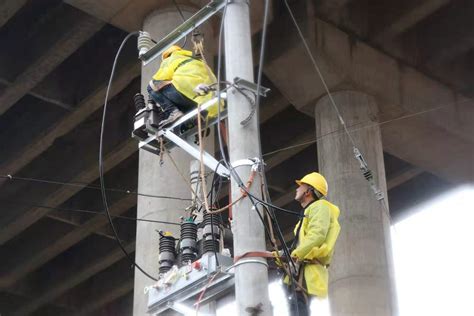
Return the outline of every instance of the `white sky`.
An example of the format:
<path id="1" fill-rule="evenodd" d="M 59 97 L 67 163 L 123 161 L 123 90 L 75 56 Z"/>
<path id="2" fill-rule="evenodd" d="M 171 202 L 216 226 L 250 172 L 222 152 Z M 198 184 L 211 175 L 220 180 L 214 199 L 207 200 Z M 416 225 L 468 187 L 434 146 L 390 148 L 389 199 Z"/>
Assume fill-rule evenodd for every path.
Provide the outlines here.
<path id="1" fill-rule="evenodd" d="M 393 226 L 392 236 L 400 316 L 422 315 L 474 315 L 474 229 L 474 186 L 464 186 L 441 196 L 425 204 L 418 206 L 414 209 L 417 213 Z"/>
<path id="2" fill-rule="evenodd" d="M 415 214 L 392 226 L 392 238 L 400 316 L 439 315 L 474 316 L 474 186 L 464 186 L 446 193 L 426 203 L 418 205 L 407 211 Z M 274 309 L 274 316 L 288 316 L 286 299 L 279 282 L 273 282 L 269 288 L 270 296 Z M 312 315 L 323 316 L 330 316 L 328 300 L 313 300 L 311 305 Z M 218 308 L 217 315 L 223 315 L 227 316 L 236 315 L 235 305 L 231 303 Z"/>

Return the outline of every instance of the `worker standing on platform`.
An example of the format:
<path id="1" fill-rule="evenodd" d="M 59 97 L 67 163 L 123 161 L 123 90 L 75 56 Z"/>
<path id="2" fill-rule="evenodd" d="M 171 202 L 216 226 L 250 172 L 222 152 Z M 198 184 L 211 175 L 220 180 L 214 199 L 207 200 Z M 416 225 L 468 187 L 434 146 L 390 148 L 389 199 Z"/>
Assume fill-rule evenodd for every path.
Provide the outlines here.
<path id="1" fill-rule="evenodd" d="M 160 106 L 165 114 L 160 123 L 160 127 L 170 124 L 175 121 L 185 113 L 194 109 L 197 105 L 205 102 L 212 98 L 212 94 L 207 93 L 210 85 L 216 83 L 216 79 L 212 71 L 201 59 L 194 57 L 192 52 L 181 48 L 182 47 L 174 45 L 163 52 L 161 65 L 150 81 L 147 88 L 149 94 L 154 101 Z M 216 109 L 208 108 L 208 115 L 217 110 L 217 105 Z"/>
<path id="2" fill-rule="evenodd" d="M 322 298 L 326 297 L 328 292 L 328 267 L 332 258 L 336 241 L 340 231 L 340 226 L 338 222 L 339 208 L 325 199 L 328 192 L 328 185 L 326 179 L 319 173 L 313 172 L 306 175 L 300 180 L 296 180 L 297 186 L 295 200 L 299 202 L 303 208 L 304 216 L 297 224 L 294 230 L 295 234 L 295 239 L 291 248 L 290 247 L 291 255 L 296 264 L 296 269 L 290 266 L 294 279 L 299 283 L 295 285 L 296 295 L 291 303 L 291 315 L 297 315 L 297 309 L 299 315 L 309 315 L 309 305 L 311 296 L 316 296 Z M 289 283 L 287 278 L 284 283 Z"/>

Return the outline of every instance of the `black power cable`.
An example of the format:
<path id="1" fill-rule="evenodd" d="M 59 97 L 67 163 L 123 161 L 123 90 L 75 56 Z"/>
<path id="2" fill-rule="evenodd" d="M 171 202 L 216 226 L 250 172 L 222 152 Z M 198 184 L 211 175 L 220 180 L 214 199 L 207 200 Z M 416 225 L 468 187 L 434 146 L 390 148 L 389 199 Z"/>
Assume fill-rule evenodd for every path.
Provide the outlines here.
<path id="1" fill-rule="evenodd" d="M 176 0 L 172 0 L 172 1 L 179 13 L 184 23 L 186 21 L 185 17 L 181 9 L 177 3 Z M 182 45 L 183 49 L 186 45 L 187 41 L 187 36 L 185 36 L 184 39 L 184 41 Z"/>
<path id="2" fill-rule="evenodd" d="M 110 213 L 108 205 L 107 200 L 104 177 L 103 152 L 103 142 L 105 126 L 105 122 L 108 98 L 113 79 L 118 58 L 124 46 L 128 40 L 133 36 L 137 36 L 140 34 L 137 32 L 132 32 L 127 35 L 122 42 L 116 54 L 113 64 L 110 77 L 107 88 L 105 98 L 102 118 L 101 125 L 100 140 L 99 151 L 99 176 L 100 180 L 101 192 L 104 208 L 106 212 L 109 223 L 119 247 L 130 262 L 134 266 L 145 275 L 156 282 L 158 280 L 152 276 L 139 266 L 135 261 L 129 254 L 123 245 L 119 238 Z"/>

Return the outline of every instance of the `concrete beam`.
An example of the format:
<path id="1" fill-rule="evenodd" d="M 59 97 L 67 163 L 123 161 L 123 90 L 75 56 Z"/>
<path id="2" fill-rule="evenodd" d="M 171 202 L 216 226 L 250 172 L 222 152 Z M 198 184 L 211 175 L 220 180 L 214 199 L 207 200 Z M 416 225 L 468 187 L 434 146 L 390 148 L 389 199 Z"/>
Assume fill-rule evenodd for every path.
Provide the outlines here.
<path id="1" fill-rule="evenodd" d="M 453 183 L 468 183 L 474 181 L 474 154 L 473 147 L 471 142 L 465 141 L 448 133 L 444 130 L 436 127 L 422 119 L 413 118 L 400 124 L 395 122 L 382 128 L 382 135 L 384 139 L 384 150 L 391 154 L 433 173 Z M 408 130 L 413 132 L 409 135 Z"/>
<path id="2" fill-rule="evenodd" d="M 387 41 L 392 39 L 412 28 L 417 24 L 431 15 L 443 6 L 449 3 L 451 0 L 424 0 L 420 1 L 391 1 L 380 7 L 385 12 L 378 12 L 373 14 L 374 16 L 378 16 L 377 21 L 373 21 L 371 27 L 373 29 L 374 39 L 378 42 Z M 393 8 L 393 6 L 397 6 L 399 8 Z"/>
<path id="3" fill-rule="evenodd" d="M 403 170 L 387 179 L 387 190 L 390 190 L 401 185 L 406 182 L 419 175 L 424 171 L 420 169 L 415 167 L 411 167 L 411 168 L 404 170 Z"/>
<path id="4" fill-rule="evenodd" d="M 294 138 L 290 143 L 285 145 L 285 147 L 297 146 L 292 148 L 280 151 L 281 152 L 276 153 L 269 158 L 264 160 L 267 165 L 265 170 L 268 171 L 301 152 L 308 147 L 314 143 L 308 143 L 303 145 L 299 145 L 305 142 L 313 140 L 315 136 L 314 131 L 309 131 L 305 133 Z"/>
<path id="5" fill-rule="evenodd" d="M 66 103 L 63 101 L 56 98 L 47 96 L 47 95 L 40 92 L 36 92 L 32 90 L 27 93 L 27 94 L 39 99 L 57 106 L 69 111 L 73 111 L 73 105 L 71 104 Z M 1 78 L 0 79 L 0 83 L 8 87 L 12 85 L 12 83 L 5 79 Z"/>
<path id="6" fill-rule="evenodd" d="M 9 267 L 5 267 L 2 272 L 0 287 L 4 288 L 9 287 L 14 284 L 24 276 L 33 271 L 61 253 L 87 237 L 109 223 L 107 219 L 104 215 L 96 215 L 78 227 L 74 229 L 59 239 L 53 241 L 45 245 L 40 245 L 35 249 L 30 249 L 27 247 L 22 251 L 32 255 L 28 256 L 18 255 L 19 258 L 28 258 L 24 261 L 16 262 Z M 137 196 L 133 195 L 128 195 L 110 206 L 110 211 L 112 215 L 120 215 L 136 205 Z"/>
<path id="7" fill-rule="evenodd" d="M 0 244 L 2 244 L 9 240 L 47 214 L 49 210 L 44 208 L 36 207 L 38 208 L 32 208 L 23 213 L 12 218 L 4 218 L 1 223 L 0 240 Z M 130 156 L 137 150 L 137 145 L 135 141 L 130 138 L 104 157 L 104 171 L 106 172 L 111 169 Z M 54 207 L 59 206 L 82 189 L 82 186 L 63 186 L 52 194 L 45 198 L 43 204 Z M 74 179 L 69 182 L 84 183 L 90 183 L 97 179 L 98 173 L 98 166 L 96 161 L 79 173 Z"/>
<path id="8" fill-rule="evenodd" d="M 91 313 L 125 295 L 133 291 L 133 279 L 128 279 L 124 281 L 119 285 L 114 287 L 106 292 L 102 295 L 87 303 L 82 306 L 79 312 L 72 314 L 75 316 L 86 316 L 91 315 Z"/>
<path id="9" fill-rule="evenodd" d="M 277 192 L 281 194 L 285 193 L 286 191 L 285 189 L 279 186 L 273 185 L 268 185 L 268 187 L 269 189 Z"/>
<path id="10" fill-rule="evenodd" d="M 413 124 L 415 119 L 406 119 L 384 125 L 382 129 L 385 150 L 402 159 L 453 182 L 471 181 L 473 177 L 472 168 L 468 166 L 472 160 L 472 147 L 474 143 L 474 133 L 472 124 L 465 120 L 466 117 L 473 117 L 474 113 L 471 100 L 467 101 L 453 90 L 446 86 L 405 65 L 360 41 L 353 38 L 337 28 L 311 16 L 306 16 L 306 20 L 300 19 L 303 29 L 328 85 L 333 91 L 348 89 L 364 91 L 376 97 L 380 110 L 380 122 L 419 112 L 429 111 L 422 115 L 424 123 L 420 125 Z M 295 32 L 286 31 L 288 22 L 281 16 L 277 24 L 273 23 L 269 31 L 269 60 L 265 69 L 265 74 L 291 103 L 309 115 L 313 114 L 308 104 L 312 104 L 326 93 L 316 72 L 307 70 L 311 64 Z M 427 132 L 432 129 L 436 131 L 443 141 L 436 140 L 437 153 L 429 155 L 421 150 L 428 146 L 420 145 L 432 143 L 433 137 Z M 298 80 L 289 80 L 288 69 L 298 74 Z M 445 163 L 456 152 L 457 164 Z M 282 42 L 290 44 L 284 46 L 273 44 Z M 404 139 L 404 144 L 399 143 L 400 139 Z"/>
<path id="11" fill-rule="evenodd" d="M 57 279 L 49 284 L 45 285 L 44 291 L 39 292 L 37 297 L 27 302 L 12 315 L 17 316 L 21 316 L 28 315 L 32 313 L 42 306 L 51 302 L 62 294 L 103 270 L 104 270 L 116 262 L 123 258 L 123 253 L 118 247 L 115 250 L 101 257 L 80 269 L 72 271 L 66 279 Z M 124 246 L 129 253 L 133 251 L 135 247 L 135 242 L 132 242 Z"/>
<path id="12" fill-rule="evenodd" d="M 71 131 L 94 112 L 103 106 L 107 85 L 105 84 L 100 87 L 91 95 L 78 105 L 76 109 L 58 122 L 39 135 L 33 138 L 29 145 L 25 146 L 23 151 L 15 154 L 15 156 L 1 165 L 0 168 L 1 172 L 7 174 L 15 174 L 33 160 L 48 149 L 56 139 L 66 134 Z M 128 65 L 116 75 L 112 88 L 108 98 L 112 98 L 126 87 L 136 78 L 140 75 L 140 66 L 137 62 Z M 0 179 L 0 185 L 5 182 L 5 179 Z"/>
<path id="13" fill-rule="evenodd" d="M 64 214 L 66 213 L 60 211 L 52 210 L 46 216 L 57 221 L 63 222 L 69 224 L 73 226 L 78 227 L 82 226 L 82 222 L 79 218 L 68 216 L 70 214 Z M 105 237 L 109 239 L 115 239 L 115 237 L 111 234 L 109 232 L 106 228 L 99 228 L 93 232 L 96 234 Z"/>
<path id="14" fill-rule="evenodd" d="M 289 189 L 286 193 L 282 195 L 274 201 L 273 202 L 276 206 L 283 207 L 285 206 L 294 200 L 295 194 L 294 190 Z"/>
<path id="15" fill-rule="evenodd" d="M 159 1 L 139 0 L 119 0 L 115 1 L 107 0 L 66 0 L 65 2 L 95 17 L 111 24 L 120 29 L 130 32 L 142 29 L 144 19 L 149 13 L 155 10 L 176 10 L 172 2 L 164 0 Z M 251 14 L 250 18 L 252 25 L 252 34 L 261 29 L 263 13 L 263 1 L 252 1 L 250 4 L 250 10 Z M 198 1 L 190 0 L 178 2 L 182 9 L 184 8 L 199 9 L 209 2 L 208 0 L 202 0 Z M 272 14 L 270 14 L 269 21 L 272 21 Z M 176 25 L 178 27 L 178 20 Z"/>
<path id="16" fill-rule="evenodd" d="M 474 37 L 472 34 L 472 17 L 474 14 L 474 2 L 467 0 L 455 1 L 449 6 L 436 15 L 427 23 L 422 27 L 415 30 L 420 57 L 421 64 L 430 64 L 435 65 L 449 60 L 453 60 L 457 57 L 467 52 L 474 47 Z"/>
<path id="17" fill-rule="evenodd" d="M 65 296 L 70 297 L 75 301 L 74 305 L 80 306 L 73 315 L 77 316 L 82 315 L 93 315 L 96 310 L 124 296 L 133 290 L 133 269 L 125 258 L 108 269 L 95 276 L 67 293 Z"/>
<path id="18" fill-rule="evenodd" d="M 282 95 L 278 94 L 276 96 L 274 91 L 272 91 L 272 95 L 274 95 L 274 97 L 272 97 L 268 100 L 264 100 L 263 105 L 260 110 L 260 124 L 264 123 L 291 105 L 289 103 Z"/>
<path id="19" fill-rule="evenodd" d="M 347 6 L 352 0 L 323 0 L 315 2 L 315 12 L 319 15 L 325 16 L 328 20 L 333 21 L 338 24 L 339 21 L 348 13 Z"/>
<path id="20" fill-rule="evenodd" d="M 134 296 L 133 291 L 120 298 L 110 303 L 98 310 L 90 316 L 102 316 L 103 312 L 108 312 L 114 315 L 119 315 L 123 316 L 132 315 L 133 311 L 134 300 Z"/>
<path id="21" fill-rule="evenodd" d="M 51 72 L 90 38 L 104 25 L 104 23 L 92 17 L 84 15 L 82 19 L 61 35 L 55 44 L 48 48 L 45 53 L 34 62 L 29 65 L 26 70 L 18 76 L 16 78 L 10 87 L 7 88 L 0 96 L 0 115 L 4 113 L 28 92 L 46 77 Z"/>
<path id="22" fill-rule="evenodd" d="M 5 0 L 7 1 L 2 1 L 0 4 L 0 28 L 2 28 L 15 14 L 18 11 L 26 4 L 27 0 Z"/>

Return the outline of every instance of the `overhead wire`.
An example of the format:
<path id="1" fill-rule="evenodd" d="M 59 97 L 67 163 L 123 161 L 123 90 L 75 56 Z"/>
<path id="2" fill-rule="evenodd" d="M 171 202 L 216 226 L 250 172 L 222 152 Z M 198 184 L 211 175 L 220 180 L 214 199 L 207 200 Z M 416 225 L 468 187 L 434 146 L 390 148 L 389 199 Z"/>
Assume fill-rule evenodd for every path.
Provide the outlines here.
<path id="1" fill-rule="evenodd" d="M 357 131 L 373 127 L 379 126 L 383 128 L 382 126 L 395 121 L 399 121 L 407 119 L 446 108 L 454 104 L 459 104 L 468 102 L 470 100 L 465 100 L 454 103 L 445 103 L 434 108 L 411 113 L 394 118 L 358 127 L 359 124 L 351 125 L 348 126 L 349 131 L 353 133 Z M 101 189 L 99 185 L 95 185 L 83 182 L 69 182 L 40 178 L 15 176 L 11 174 L 0 174 L 0 178 L 3 178 L 11 180 L 17 180 L 35 182 L 49 184 L 53 184 L 69 186 L 80 187 L 87 189 L 92 189 L 99 190 Z M 266 157 L 284 151 L 318 142 L 319 141 L 334 134 L 337 134 L 344 131 L 344 129 L 338 129 L 300 143 L 293 145 L 278 148 L 262 154 L 262 157 Z M 187 201 L 191 201 L 191 198 L 184 198 L 168 196 L 156 195 L 138 192 L 130 189 L 116 188 L 109 188 L 105 191 L 123 193 L 146 197 Z"/>
<path id="2" fill-rule="evenodd" d="M 177 0 L 172 0 L 172 1 L 176 8 L 178 12 L 181 17 L 183 22 L 187 21 L 186 20 L 184 15 L 181 9 L 176 1 Z M 187 42 L 187 35 L 186 35 L 183 42 L 182 47 L 185 47 Z"/>
<path id="3" fill-rule="evenodd" d="M 355 142 L 352 137 L 348 131 L 344 120 L 335 101 L 323 75 L 317 62 L 316 61 L 298 24 L 292 10 L 287 1 L 288 0 L 283 0 L 284 3 L 287 9 L 291 19 L 295 27 L 305 49 L 307 54 L 311 61 L 314 68 L 320 79 L 325 91 L 330 99 L 330 102 L 336 113 L 341 124 L 344 128 L 353 146 L 356 147 Z"/>
<path id="4" fill-rule="evenodd" d="M 361 130 L 378 126 L 382 126 L 392 122 L 411 118 L 420 115 L 439 110 L 447 107 L 452 104 L 447 104 L 431 109 L 408 114 L 396 118 L 370 124 L 359 127 L 355 127 L 361 124 L 357 124 L 348 126 L 349 131 L 353 133 L 354 132 Z M 264 157 L 268 156 L 284 151 L 299 147 L 316 143 L 321 140 L 334 134 L 340 134 L 340 132 L 345 133 L 344 129 L 339 129 L 327 133 L 317 137 L 304 142 L 289 146 L 278 148 L 269 152 L 264 153 L 262 156 Z"/>
<path id="5" fill-rule="evenodd" d="M 33 182 L 48 184 L 60 185 L 76 187 L 79 187 L 87 189 L 101 190 L 101 187 L 99 186 L 78 182 L 67 182 L 37 178 L 13 176 L 9 174 L 6 175 L 0 174 L 0 178 L 3 178 L 11 180 L 17 180 Z M 111 188 L 107 188 L 104 190 L 111 192 L 116 192 L 134 195 L 153 198 L 162 199 L 167 199 L 185 201 L 192 201 L 188 198 L 185 198 L 166 196 L 148 194 L 126 189 Z"/>
<path id="6" fill-rule="evenodd" d="M 106 215 L 105 211 L 75 208 L 55 207 L 37 203 L 25 203 L 16 201 L 4 200 L 0 200 L 0 202 L 12 205 L 24 206 L 41 208 L 60 211 L 74 212 L 92 214 L 107 216 Z M 180 223 L 176 223 L 167 221 L 153 220 L 149 219 L 139 218 L 132 217 L 120 215 L 112 215 L 112 218 L 116 218 L 120 219 L 143 222 L 160 223 L 164 224 L 177 225 L 181 225 Z"/>
<path id="7" fill-rule="evenodd" d="M 103 147 L 106 113 L 107 109 L 107 105 L 109 94 L 112 84 L 118 59 L 123 48 L 127 41 L 133 36 L 137 36 L 140 34 L 137 32 L 132 32 L 127 35 L 122 42 L 115 56 L 106 92 L 105 96 L 103 112 L 102 116 L 100 136 L 99 153 L 99 175 L 102 199 L 109 223 L 115 237 L 117 244 L 131 264 L 135 267 L 141 272 L 152 280 L 157 281 L 157 278 L 152 276 L 136 263 L 134 259 L 132 258 L 123 245 L 119 237 L 111 216 L 108 205 L 105 187 L 104 171 L 103 156 Z"/>
<path id="8" fill-rule="evenodd" d="M 301 30 L 290 6 L 287 0 L 283 0 L 292 21 L 295 27 L 307 54 L 310 59 L 313 66 L 316 72 L 319 77 L 321 82 L 333 108 L 336 113 L 341 125 L 343 126 L 344 131 L 352 145 L 354 153 L 358 152 L 361 157 L 364 164 L 366 168 L 365 172 L 369 172 L 373 179 L 366 178 L 371 188 L 376 195 L 381 192 L 373 178 L 372 171 L 368 167 L 353 138 L 353 137 L 349 131 L 336 103 L 329 88 L 317 62 L 311 51 L 307 42 Z M 381 198 L 377 198 L 381 203 L 385 214 L 390 222 L 392 221 L 388 208 L 384 201 L 386 198 L 383 194 Z M 359 159 L 356 157 L 357 161 Z M 362 164 L 361 169 L 362 171 Z"/>

